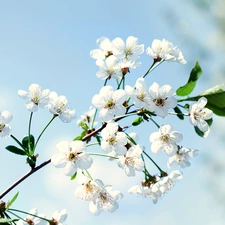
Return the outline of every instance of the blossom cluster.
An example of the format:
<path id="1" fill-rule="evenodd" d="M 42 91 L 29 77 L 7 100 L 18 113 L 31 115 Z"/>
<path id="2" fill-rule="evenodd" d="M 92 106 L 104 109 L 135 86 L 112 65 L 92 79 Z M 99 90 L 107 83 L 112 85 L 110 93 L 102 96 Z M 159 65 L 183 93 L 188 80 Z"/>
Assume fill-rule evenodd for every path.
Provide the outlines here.
<path id="1" fill-rule="evenodd" d="M 75 110 L 70 108 L 68 105 L 68 101 L 66 97 L 62 95 L 58 96 L 57 92 L 52 91 L 51 93 L 49 89 L 42 90 L 40 86 L 37 84 L 31 84 L 29 87 L 28 91 L 20 90 L 19 89 L 18 94 L 22 99 L 26 100 L 26 108 L 31 112 L 36 112 L 38 109 L 38 107 L 44 108 L 48 108 L 50 112 L 54 115 L 59 117 L 62 121 L 66 123 L 71 121 L 71 120 L 75 118 Z"/>
<path id="2" fill-rule="evenodd" d="M 80 185 L 75 192 L 76 197 L 89 202 L 89 209 L 95 216 L 104 211 L 113 212 L 119 208 L 118 202 L 123 196 L 122 192 L 113 190 L 112 185 L 105 185 L 101 179 L 92 177 L 88 170 L 92 167 L 95 155 L 106 157 L 115 161 L 128 177 L 132 177 L 138 173 L 143 173 L 143 181 L 129 188 L 128 192 L 152 198 L 154 204 L 169 190 L 183 177 L 183 173 L 179 170 L 165 171 L 150 157 L 150 153 L 158 154 L 165 153 L 168 157 L 166 170 L 178 166 L 185 168 L 191 165 L 190 160 L 198 155 L 199 151 L 188 147 L 183 147 L 180 143 L 183 139 L 182 133 L 176 130 L 169 124 L 158 125 L 154 119 L 155 117 L 164 118 L 169 114 L 177 116 L 187 116 L 194 127 L 204 134 L 208 133 L 210 129 L 208 121 L 212 119 L 213 111 L 207 108 L 207 98 L 200 96 L 196 102 L 186 106 L 182 106 L 186 113 L 176 113 L 179 100 L 176 93 L 170 85 L 160 85 L 155 81 L 148 87 L 146 77 L 153 69 L 164 61 L 186 63 L 181 51 L 170 42 L 165 39 L 161 40 L 155 39 L 150 47 L 146 47 L 146 54 L 153 59 L 153 64 L 143 76 L 138 78 L 133 86 L 125 85 L 125 77 L 130 70 L 140 66 L 139 57 L 144 51 L 144 44 L 138 44 L 138 38 L 131 36 L 124 41 L 119 37 L 111 41 L 104 36 L 96 41 L 100 49 L 95 49 L 90 52 L 91 57 L 95 59 L 99 70 L 96 74 L 98 78 L 105 80 L 104 86 L 100 89 L 99 93 L 94 95 L 92 99 L 92 105 L 86 113 L 77 121 L 77 125 L 82 129 L 82 133 L 71 141 L 61 141 L 56 146 L 57 152 L 49 159 L 54 167 L 63 169 L 63 173 L 73 180 L 77 175 Z M 18 90 L 19 96 L 26 101 L 26 108 L 32 113 L 37 111 L 38 107 L 47 108 L 54 118 L 58 116 L 65 123 L 71 122 L 75 117 L 75 110 L 70 108 L 66 97 L 55 92 L 48 89 L 43 90 L 38 84 L 31 84 L 28 91 Z M 8 124 L 13 120 L 10 111 L 3 111 L 0 115 L 0 136 L 4 138 L 12 136 L 24 149 L 16 153 L 37 159 L 34 153 L 36 145 L 46 128 L 42 131 L 35 144 L 31 142 L 31 133 L 26 141 L 19 142 L 12 134 L 11 126 Z M 56 212 L 50 222 L 45 219 L 45 214 L 38 214 L 37 209 L 32 209 L 25 220 L 20 220 L 17 224 L 46 224 L 47 221 L 51 224 L 63 224 L 67 216 L 66 210 Z M 142 125 L 143 121 L 151 122 L 159 129 L 149 135 L 149 145 L 152 145 L 148 149 L 138 143 L 138 135 L 134 132 L 128 134 L 126 130 L 133 126 Z M 155 175 L 151 174 L 147 168 L 146 159 L 150 160 L 160 172 Z M 132 115 L 137 119 L 133 123 L 129 121 L 127 126 L 122 126 L 119 121 Z M 94 145 L 101 147 L 102 153 L 95 153 L 87 150 Z M 117 85 L 116 89 L 106 83 L 115 78 Z M 98 117 L 102 122 L 99 128 L 96 128 Z M 13 147 L 14 152 L 19 150 Z M 23 144 L 28 140 L 28 145 Z M 35 147 L 31 148 L 32 143 Z"/>
<path id="3" fill-rule="evenodd" d="M 39 214 L 37 208 L 34 208 L 30 210 L 27 217 L 24 219 L 20 219 L 17 224 L 18 225 L 24 225 L 28 224 L 39 225 L 45 225 L 52 224 L 63 225 L 67 217 L 67 213 L 66 209 L 60 210 L 62 211 L 57 210 L 53 213 L 52 217 L 50 220 L 46 219 L 46 218 L 45 214 Z"/>
<path id="4" fill-rule="evenodd" d="M 137 60 L 141 57 L 139 55 L 144 52 L 144 44 L 138 44 L 138 38 L 130 36 L 125 41 L 118 37 L 111 41 L 106 37 L 102 37 L 97 40 L 97 44 L 99 47 L 99 49 L 95 49 L 90 52 L 92 58 L 96 59 L 96 65 L 100 68 L 96 75 L 99 78 L 103 80 L 113 78 L 117 79 L 121 79 L 127 72 L 130 72 L 130 69 L 135 69 L 142 64 Z M 174 62 L 176 61 L 185 64 L 186 62 L 180 50 L 170 42 L 164 39 L 162 40 L 155 39 L 153 42 L 151 47 L 147 47 L 146 54 L 151 57 L 156 61 L 164 60 Z"/>

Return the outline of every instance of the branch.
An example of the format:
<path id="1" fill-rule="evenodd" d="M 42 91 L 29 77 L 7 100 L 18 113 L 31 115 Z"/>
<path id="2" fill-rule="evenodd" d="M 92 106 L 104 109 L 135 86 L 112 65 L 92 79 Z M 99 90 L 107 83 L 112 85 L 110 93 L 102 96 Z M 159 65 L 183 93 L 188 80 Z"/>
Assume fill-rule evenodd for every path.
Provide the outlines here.
<path id="1" fill-rule="evenodd" d="M 13 184 L 0 195 L 0 199 L 1 199 L 9 192 L 13 189 L 24 180 L 28 178 L 31 175 L 37 171 L 51 162 L 51 159 L 49 159 L 38 166 L 32 169 L 27 173 L 24 175 Z"/>

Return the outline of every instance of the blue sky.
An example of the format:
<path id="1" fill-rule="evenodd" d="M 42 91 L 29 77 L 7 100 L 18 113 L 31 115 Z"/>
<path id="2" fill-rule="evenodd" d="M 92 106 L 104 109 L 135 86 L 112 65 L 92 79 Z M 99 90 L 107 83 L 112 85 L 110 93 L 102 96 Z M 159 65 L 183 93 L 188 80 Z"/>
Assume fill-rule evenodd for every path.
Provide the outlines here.
<path id="1" fill-rule="evenodd" d="M 145 50 L 155 38 L 159 39 L 166 38 L 181 49 L 188 63 L 184 65 L 177 63 L 164 63 L 149 76 L 147 82 L 149 86 L 155 81 L 161 85 L 170 84 L 175 90 L 185 83 L 196 60 L 199 60 L 204 72 L 203 77 L 194 94 L 199 93 L 217 83 L 224 81 L 221 76 L 211 81 L 209 61 L 213 59 L 200 53 L 199 49 L 204 49 L 209 46 L 208 33 L 214 30 L 213 23 L 195 8 L 188 4 L 177 1 L 133 1 L 129 0 L 97 1 L 50 1 L 3 1 L 0 5 L 0 74 L 1 78 L 0 91 L 0 111 L 7 110 L 11 111 L 14 118 L 12 123 L 13 133 L 20 140 L 27 132 L 29 114 L 24 105 L 24 101 L 17 96 L 18 89 L 27 90 L 31 83 L 35 83 L 67 97 L 72 107 L 76 109 L 77 118 L 90 107 L 92 96 L 97 93 L 104 83 L 95 76 L 97 69 L 94 60 L 90 58 L 89 52 L 97 47 L 96 40 L 102 36 L 112 39 L 119 37 L 125 39 L 131 35 L 139 38 L 139 44 L 145 44 Z M 220 186 L 225 186 L 218 181 L 218 189 L 212 188 L 209 182 L 214 176 L 216 181 L 221 179 L 223 174 L 213 174 L 213 168 L 217 165 L 221 165 L 220 159 L 224 154 L 217 154 L 216 165 L 212 160 L 207 164 L 206 157 L 214 157 L 215 145 L 222 146 L 219 135 L 215 133 L 222 130 L 221 123 L 222 119 L 216 117 L 214 126 L 208 139 L 204 140 L 196 136 L 188 120 L 182 122 L 170 117 L 164 120 L 158 120 L 159 123 L 173 122 L 176 129 L 184 133 L 183 145 L 192 148 L 200 149 L 200 155 L 192 161 L 192 166 L 184 171 L 184 178 L 165 196 L 155 205 L 148 199 L 139 198 L 126 194 L 126 190 L 131 186 L 137 184 L 142 179 L 141 175 L 131 180 L 121 173 L 121 169 L 106 160 L 96 159 L 92 172 L 106 183 L 115 185 L 115 189 L 121 189 L 125 196 L 119 203 L 121 208 L 112 214 L 104 213 L 98 217 L 92 216 L 88 209 L 88 204 L 77 199 L 73 196 L 77 181 L 71 181 L 59 170 L 50 165 L 28 179 L 3 199 L 7 201 L 19 190 L 20 194 L 15 206 L 28 211 L 33 207 L 38 207 L 39 211 L 50 215 L 54 210 L 67 208 L 69 214 L 68 224 L 90 225 L 95 224 L 126 224 L 135 225 L 140 223 L 176 225 L 204 224 L 209 225 L 213 224 L 222 225 L 224 220 L 223 209 L 216 198 L 222 199 L 221 195 L 217 195 Z M 46 132 L 39 146 L 40 162 L 49 159 L 56 150 L 55 145 L 62 140 L 72 140 L 80 131 L 76 125 L 76 120 L 66 125 L 57 119 Z M 29 170 L 23 159 L 3 150 L 6 145 L 13 144 L 12 139 L 0 140 L 0 150 L 1 166 L 6 171 L 1 175 L 0 192 Z M 34 135 L 38 135 L 51 117 L 50 113 L 41 109 L 35 114 L 32 129 Z M 138 77 L 143 75 L 152 62 L 144 53 L 140 59 L 142 66 L 129 74 L 128 83 L 133 86 Z M 144 133 L 142 128 L 138 129 L 141 143 L 149 149 L 150 144 L 148 138 L 151 132 L 155 131 L 152 125 L 145 124 Z M 154 159 L 165 165 L 165 158 L 160 155 Z M 219 153 L 221 148 L 217 147 Z"/>

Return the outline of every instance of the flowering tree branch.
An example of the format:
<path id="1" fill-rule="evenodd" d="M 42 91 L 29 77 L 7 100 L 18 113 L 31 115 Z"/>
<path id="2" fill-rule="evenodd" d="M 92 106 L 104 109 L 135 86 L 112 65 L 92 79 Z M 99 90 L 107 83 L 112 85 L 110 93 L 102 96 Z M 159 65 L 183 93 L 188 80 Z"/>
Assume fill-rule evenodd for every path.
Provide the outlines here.
<path id="1" fill-rule="evenodd" d="M 51 161 L 51 159 L 49 159 L 38 166 L 30 170 L 29 172 L 24 175 L 14 183 L 2 193 L 0 195 L 0 199 L 1 199 L 8 193 L 23 181 L 33 174 L 34 173 L 50 163 Z"/>

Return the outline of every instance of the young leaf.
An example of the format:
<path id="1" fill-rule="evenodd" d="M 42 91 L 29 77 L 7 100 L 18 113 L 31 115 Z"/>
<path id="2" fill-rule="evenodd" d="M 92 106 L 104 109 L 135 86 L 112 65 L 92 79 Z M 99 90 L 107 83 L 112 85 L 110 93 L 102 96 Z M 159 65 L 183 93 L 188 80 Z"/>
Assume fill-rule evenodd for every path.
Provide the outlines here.
<path id="1" fill-rule="evenodd" d="M 14 196 L 7 204 L 7 208 L 8 208 L 14 203 L 17 198 L 19 194 L 19 192 L 17 192 Z"/>
<path id="2" fill-rule="evenodd" d="M 209 92 L 210 89 L 208 90 L 197 96 L 178 100 L 178 102 L 185 101 L 197 101 L 202 97 L 208 98 L 207 99 L 207 103 L 206 107 L 212 110 L 214 113 L 215 114 L 219 116 L 225 116 L 225 91 L 219 89 L 216 91 L 212 89 L 210 90 L 213 90 L 213 92 Z"/>
<path id="3" fill-rule="evenodd" d="M 83 131 L 80 135 L 74 138 L 73 141 L 78 140 L 82 140 L 82 138 L 86 136 L 86 131 Z"/>
<path id="4" fill-rule="evenodd" d="M 177 117 L 182 120 L 184 120 L 184 116 L 181 110 L 177 107 L 174 108 L 175 113 L 177 113 Z"/>
<path id="5" fill-rule="evenodd" d="M 77 174 L 77 172 L 75 172 L 71 177 L 70 179 L 73 180 L 76 178 Z"/>
<path id="6" fill-rule="evenodd" d="M 177 89 L 176 94 L 179 96 L 186 96 L 188 95 L 194 90 L 196 83 L 200 76 L 201 76 L 202 72 L 201 68 L 198 62 L 199 61 L 197 61 L 194 68 L 192 70 L 190 74 L 190 76 L 187 83 L 183 86 Z"/>
<path id="7" fill-rule="evenodd" d="M 143 118 L 141 117 L 139 117 L 133 121 L 132 124 L 133 126 L 137 126 L 141 124 L 143 122 Z"/>
<path id="8" fill-rule="evenodd" d="M 29 152 L 29 140 L 28 136 L 25 136 L 22 141 L 23 147 L 24 145 L 24 150 L 31 155 L 33 155 L 33 149 L 35 144 L 35 140 L 33 135 L 30 135 L 30 148 L 31 152 Z"/>
<path id="9" fill-rule="evenodd" d="M 26 155 L 26 152 L 22 149 L 20 149 L 15 146 L 10 145 L 6 147 L 7 150 L 15 154 L 22 155 Z"/>

